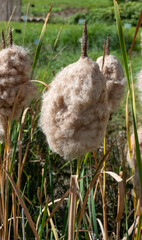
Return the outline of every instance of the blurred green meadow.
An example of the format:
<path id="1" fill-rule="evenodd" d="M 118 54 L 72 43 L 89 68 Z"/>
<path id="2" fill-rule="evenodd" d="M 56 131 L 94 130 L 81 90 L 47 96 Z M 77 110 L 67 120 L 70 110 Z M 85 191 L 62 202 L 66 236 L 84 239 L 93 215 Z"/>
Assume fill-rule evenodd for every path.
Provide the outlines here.
<path id="1" fill-rule="evenodd" d="M 87 22 L 88 38 L 88 56 L 95 61 L 99 56 L 103 55 L 103 47 L 109 33 L 110 41 L 110 54 L 115 55 L 123 66 L 123 61 L 119 41 L 114 13 L 113 0 L 101 0 L 97 1 L 91 0 L 59 0 L 52 1 L 50 0 L 22 0 L 22 16 L 23 22 L 9 22 L 13 32 L 13 40 L 15 44 L 20 45 L 28 49 L 32 65 L 40 37 L 44 22 L 34 22 L 36 18 L 45 18 L 53 1 L 53 6 L 42 43 L 38 61 L 32 79 L 41 81 L 49 84 L 60 70 L 69 64 L 79 60 L 81 49 L 81 39 L 84 20 Z M 45 137 L 38 126 L 38 121 L 40 113 L 41 95 L 44 88 L 43 84 L 36 83 L 39 90 L 39 99 L 36 104 L 32 103 L 34 119 L 34 127 L 31 124 L 33 115 L 28 113 L 25 119 L 22 140 L 22 157 L 24 157 L 28 142 L 29 147 L 24 166 L 21 181 L 21 188 L 20 192 L 27 205 L 32 218 L 35 224 L 39 215 L 39 222 L 37 225 L 37 231 L 40 235 L 40 239 L 68 239 L 67 229 L 68 209 L 68 205 L 66 202 L 62 204 L 53 219 L 54 224 L 50 222 L 44 229 L 43 227 L 45 220 L 49 214 L 49 209 L 47 209 L 47 202 L 51 202 L 50 213 L 54 209 L 56 200 L 62 197 L 64 193 L 68 190 L 70 182 L 70 175 L 76 174 L 77 159 L 71 162 L 67 162 L 59 156 L 51 152 L 46 141 Z M 125 118 L 126 112 L 125 107 L 128 88 L 126 82 L 125 93 L 120 106 L 117 112 L 111 115 L 108 125 L 107 134 L 107 142 L 106 147 L 107 151 L 119 134 L 121 136 L 114 144 L 109 154 L 106 164 L 106 170 L 115 172 L 119 175 L 122 171 L 125 172 L 125 180 L 131 176 L 131 171 L 126 163 L 126 148 L 127 143 L 126 134 L 126 122 Z M 127 53 L 129 54 L 142 4 L 142 1 L 118 1 L 121 13 Z M 116 239 L 115 231 L 116 233 L 117 224 L 115 220 L 117 213 L 117 202 L 118 194 L 117 183 L 108 175 L 106 182 L 106 190 L 107 222 L 109 239 Z M 99 187 L 95 196 L 94 192 L 96 187 L 95 185 L 88 198 L 87 209 L 91 224 L 92 239 L 103 239 L 103 231 L 100 232 L 99 218 L 103 224 L 103 217 L 101 191 Z M 133 222 L 134 214 L 134 205 L 132 191 L 133 187 L 131 182 L 125 183 L 125 210 L 121 218 L 120 239 L 123 237 Z M 90 152 L 82 161 L 80 172 L 80 180 L 79 184 L 82 195 L 84 197 L 89 184 L 93 177 L 96 169 L 95 159 Z M 131 63 L 134 81 L 136 81 L 136 74 L 142 69 L 142 59 L 140 41 L 140 34 L 142 28 L 140 28 L 133 48 L 132 59 Z M 18 178 L 18 159 L 19 157 L 17 149 L 18 130 L 21 126 L 21 123 L 13 122 L 11 130 L 11 144 L 14 161 L 13 166 L 15 183 Z M 138 97 L 137 89 L 136 91 L 136 102 L 138 125 L 141 125 L 142 116 L 142 112 Z M 85 222 L 83 218 L 82 228 L 86 230 L 79 233 L 78 239 L 89 239 Z M 35 239 L 26 219 L 25 227 L 26 235 L 26 239 Z M 102 145 L 96 154 L 98 165 L 104 154 Z M 8 31 L 8 22 L 0 22 L 0 29 L 3 29 L 6 35 Z M 129 106 L 129 113 L 130 129 L 132 122 L 131 107 Z M 1 155 L 4 154 L 5 144 L 1 145 Z M 22 228 L 19 227 L 19 234 L 22 240 Z M 43 206 L 47 211 L 46 215 L 42 214 Z M 31 137 L 28 132 L 31 132 L 32 126 L 34 130 Z M 39 196 L 39 190 L 43 192 L 41 198 Z M 19 220 L 19 225 L 22 226 L 22 220 Z M 29 22 L 30 17 L 34 20 Z M 12 237 L 14 230 L 11 230 Z M 78 221 L 74 227 L 77 227 Z"/>

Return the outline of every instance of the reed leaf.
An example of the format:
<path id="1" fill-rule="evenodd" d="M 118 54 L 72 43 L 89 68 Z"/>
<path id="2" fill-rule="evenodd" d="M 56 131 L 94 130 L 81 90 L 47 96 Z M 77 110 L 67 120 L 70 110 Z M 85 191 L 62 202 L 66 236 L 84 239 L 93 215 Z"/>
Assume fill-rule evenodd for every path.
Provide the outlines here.
<path id="1" fill-rule="evenodd" d="M 127 135 L 128 145 L 130 156 L 131 159 L 132 157 L 132 153 L 131 140 L 130 133 L 129 118 L 128 104 L 129 96 L 129 92 L 128 90 L 126 101 L 126 125 Z"/>
<path id="2" fill-rule="evenodd" d="M 44 212 L 42 219 L 42 221 L 40 231 L 40 240 L 42 239 L 42 235 L 44 228 L 45 223 L 47 214 L 48 202 L 47 200 L 46 203 L 46 204 Z"/>
<path id="3" fill-rule="evenodd" d="M 36 68 L 40 53 L 41 48 L 45 33 L 47 25 L 47 23 L 49 19 L 50 15 L 53 5 L 54 4 L 52 4 L 47 15 L 45 19 L 45 22 L 42 29 L 39 39 L 38 44 L 36 49 L 33 63 L 32 68 L 31 79 L 32 79 L 35 69 Z"/>

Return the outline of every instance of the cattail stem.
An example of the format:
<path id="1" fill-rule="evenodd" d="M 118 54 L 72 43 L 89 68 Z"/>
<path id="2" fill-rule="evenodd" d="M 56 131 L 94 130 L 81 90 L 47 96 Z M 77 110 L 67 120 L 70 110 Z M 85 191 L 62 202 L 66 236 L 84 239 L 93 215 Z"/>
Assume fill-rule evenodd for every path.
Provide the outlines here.
<path id="1" fill-rule="evenodd" d="M 107 225 L 107 220 L 106 205 L 106 177 L 105 170 L 106 166 L 105 161 L 103 165 L 104 167 L 103 172 L 104 170 L 103 177 L 103 216 L 104 228 L 105 236 L 104 240 L 108 240 Z M 106 153 L 106 131 L 105 129 L 104 142 L 104 156 Z"/>
<path id="2" fill-rule="evenodd" d="M 101 70 L 103 69 L 105 60 L 105 40 L 104 42 L 103 55 L 102 67 Z"/>
<path id="3" fill-rule="evenodd" d="M 83 58 L 87 57 L 87 31 L 86 20 L 84 23 L 83 32 L 81 46 L 81 57 Z"/>
<path id="4" fill-rule="evenodd" d="M 4 32 L 2 29 L 1 33 L 2 43 L 2 49 L 6 48 L 5 47 L 5 43 Z"/>
<path id="5" fill-rule="evenodd" d="M 71 177 L 70 188 L 70 192 L 69 205 L 69 209 L 68 226 L 68 240 L 74 240 L 75 226 L 76 209 L 77 192 L 77 187 L 76 183 L 77 181 L 78 175 L 72 175 Z"/>
<path id="6" fill-rule="evenodd" d="M 106 54 L 109 55 L 109 33 L 107 36 L 107 43 L 106 50 Z"/>
<path id="7" fill-rule="evenodd" d="M 9 30 L 8 41 L 8 46 L 11 47 L 12 47 L 13 42 L 12 35 L 12 30 L 10 26 Z"/>

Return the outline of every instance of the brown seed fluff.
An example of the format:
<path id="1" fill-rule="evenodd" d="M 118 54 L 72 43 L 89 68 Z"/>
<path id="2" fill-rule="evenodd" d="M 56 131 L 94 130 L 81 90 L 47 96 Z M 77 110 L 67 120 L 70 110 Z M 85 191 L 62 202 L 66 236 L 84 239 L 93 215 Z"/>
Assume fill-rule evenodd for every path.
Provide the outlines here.
<path id="1" fill-rule="evenodd" d="M 50 85 L 50 89 L 43 95 L 40 122 L 40 126 L 45 134 L 50 147 L 52 151 L 58 153 L 66 159 L 76 158 L 90 151 L 96 150 L 101 143 L 107 123 L 109 114 L 108 113 L 108 106 L 106 88 L 106 81 L 97 64 L 88 57 L 81 57 L 78 61 L 66 67 L 60 72 L 57 75 Z"/>
<path id="2" fill-rule="evenodd" d="M 13 117 L 14 119 L 18 119 L 22 111 L 23 107 L 24 107 L 28 106 L 31 100 L 32 99 L 36 96 L 37 92 L 37 88 L 30 82 L 29 72 L 31 67 L 29 59 L 27 52 L 24 48 L 19 46 L 14 45 L 12 46 L 7 48 L 0 51 L 0 121 L 2 125 L 7 117 L 11 114 L 12 110 L 15 100 L 20 88 L 21 88 L 16 104 L 16 109 Z M 28 83 L 26 84 L 23 86 L 24 83 Z"/>
<path id="3" fill-rule="evenodd" d="M 133 170 L 135 175 L 134 178 L 135 187 L 136 191 L 136 197 L 141 199 L 141 193 L 140 195 L 141 191 L 140 182 L 139 175 L 139 171 L 138 167 L 136 163 L 135 148 L 135 143 L 134 132 L 131 136 L 131 140 L 132 152 L 132 160 L 130 157 L 129 150 L 127 153 L 127 160 L 130 166 Z M 138 136 L 140 149 L 141 157 L 141 162 L 142 160 L 142 128 L 139 128 L 138 131 Z M 142 202 L 141 203 L 142 205 Z"/>
<path id="4" fill-rule="evenodd" d="M 104 64 L 102 68 L 103 60 L 103 56 L 99 57 L 96 62 L 97 62 L 99 66 L 101 71 L 105 77 L 107 81 L 106 84 L 108 96 L 109 111 L 112 113 L 112 112 L 116 111 L 120 104 L 120 102 L 124 92 L 124 87 L 125 83 L 124 79 L 124 75 L 122 67 L 117 58 L 116 58 L 112 55 L 106 55 L 104 60 Z"/>

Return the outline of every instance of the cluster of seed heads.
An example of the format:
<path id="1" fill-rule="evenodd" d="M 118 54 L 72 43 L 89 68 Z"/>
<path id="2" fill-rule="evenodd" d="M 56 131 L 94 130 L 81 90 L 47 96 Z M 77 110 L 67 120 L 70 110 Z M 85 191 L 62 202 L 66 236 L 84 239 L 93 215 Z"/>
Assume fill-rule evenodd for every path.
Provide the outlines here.
<path id="1" fill-rule="evenodd" d="M 31 68 L 29 57 L 28 58 L 27 52 L 24 48 L 13 44 L 12 41 L 12 34 L 11 27 L 9 31 L 8 42 L 8 47 L 6 47 L 3 30 L 2 33 L 2 49 L 0 52 L 0 129 L 3 131 L 4 126 L 6 123 L 8 117 L 11 117 L 12 113 L 13 113 L 13 119 L 11 119 L 11 120 L 19 118 L 24 107 L 28 106 L 31 100 L 31 99 L 35 97 L 37 93 L 37 89 L 36 88 L 30 81 L 29 73 Z M 15 104 L 15 111 L 13 112 L 13 107 Z"/>
<path id="2" fill-rule="evenodd" d="M 84 24 L 81 52 L 81 56 L 78 61 L 69 65 L 59 72 L 52 82 L 48 91 L 42 96 L 42 104 L 40 120 L 40 126 L 46 136 L 48 142 L 51 149 L 62 156 L 66 159 L 76 158 L 90 151 L 96 150 L 101 143 L 103 138 L 109 116 L 106 86 L 106 81 L 104 76 L 101 72 L 97 63 L 87 56 L 87 31 L 86 24 Z"/>
<path id="3" fill-rule="evenodd" d="M 109 55 L 109 36 L 107 36 L 107 54 L 108 55 L 99 57 L 96 62 L 97 62 L 99 66 L 101 71 L 105 77 L 106 79 L 106 83 L 108 99 L 109 108 L 109 112 L 111 113 L 115 111 L 116 111 L 120 104 L 124 91 L 124 87 L 125 83 L 123 70 L 121 65 L 117 58 L 112 55 Z"/>

